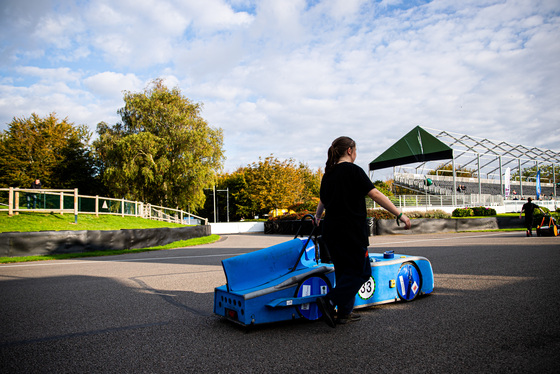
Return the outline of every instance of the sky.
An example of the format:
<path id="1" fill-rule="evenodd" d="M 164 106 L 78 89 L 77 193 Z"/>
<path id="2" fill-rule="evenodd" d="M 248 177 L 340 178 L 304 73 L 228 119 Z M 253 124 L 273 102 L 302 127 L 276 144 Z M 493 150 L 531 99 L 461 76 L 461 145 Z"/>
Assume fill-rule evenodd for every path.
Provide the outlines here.
<path id="1" fill-rule="evenodd" d="M 103 121 L 113 126 L 121 120 L 117 110 L 124 106 L 123 92 L 142 92 L 155 78 L 162 78 L 168 87 L 178 87 L 184 96 L 204 106 L 201 114 L 210 126 L 224 130 L 225 173 L 272 155 L 282 160 L 291 159 L 316 169 L 324 166 L 328 147 L 337 136 L 351 136 L 358 144 L 357 164 L 366 170 L 369 163 L 417 125 L 419 126 L 560 151 L 560 0 L 377 0 L 99 0 L 95 1 L 1 0 L 0 5 L 0 131 L 5 131 L 12 119 L 53 113 L 78 125 L 86 124 L 96 138 L 96 124 Z"/>

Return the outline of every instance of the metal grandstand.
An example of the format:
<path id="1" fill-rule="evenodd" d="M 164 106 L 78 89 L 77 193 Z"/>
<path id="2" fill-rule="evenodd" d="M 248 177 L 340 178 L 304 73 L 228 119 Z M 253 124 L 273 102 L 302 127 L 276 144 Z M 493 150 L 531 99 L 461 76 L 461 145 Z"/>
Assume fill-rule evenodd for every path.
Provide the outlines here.
<path id="1" fill-rule="evenodd" d="M 395 183 L 404 187 L 411 187 L 422 193 L 426 192 L 436 195 L 456 195 L 458 187 L 469 185 L 468 193 L 498 195 L 511 199 L 534 196 L 536 192 L 537 171 L 547 167 L 549 177 L 541 175 L 539 184 L 543 190 L 542 196 L 555 199 L 559 180 L 558 175 L 560 164 L 560 152 L 543 148 L 520 145 L 441 130 L 417 126 L 376 159 L 370 163 L 370 172 L 392 166 Z M 434 186 L 427 187 L 425 181 L 428 177 L 434 181 Z M 510 186 L 511 194 L 506 194 L 506 184 Z M 425 144 L 434 144 L 437 146 L 431 150 Z M 534 174 L 527 175 L 527 170 L 534 170 Z M 442 149 L 448 150 L 444 155 Z M 510 179 L 506 181 L 509 172 Z M 398 156 L 403 154 L 407 157 Z"/>

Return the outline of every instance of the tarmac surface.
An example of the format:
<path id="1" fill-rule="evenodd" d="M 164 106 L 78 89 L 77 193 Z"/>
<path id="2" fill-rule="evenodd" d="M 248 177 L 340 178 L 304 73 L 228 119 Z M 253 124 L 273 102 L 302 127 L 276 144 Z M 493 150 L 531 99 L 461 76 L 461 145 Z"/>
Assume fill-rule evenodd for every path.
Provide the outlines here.
<path id="1" fill-rule="evenodd" d="M 190 248 L 95 258 L 0 265 L 0 373 L 289 373 L 558 373 L 560 365 L 560 237 L 525 237 L 524 231 L 380 236 L 370 238 L 370 253 L 387 251 L 427 257 L 432 262 L 435 278 L 435 291 L 410 303 L 398 302 L 361 310 L 362 321 L 331 329 L 324 322 L 300 320 L 265 325 L 246 330 L 213 314 L 213 289 L 226 282 L 220 262 L 224 258 L 259 249 L 291 239 L 287 236 L 254 234 L 223 236 L 220 242 Z"/>

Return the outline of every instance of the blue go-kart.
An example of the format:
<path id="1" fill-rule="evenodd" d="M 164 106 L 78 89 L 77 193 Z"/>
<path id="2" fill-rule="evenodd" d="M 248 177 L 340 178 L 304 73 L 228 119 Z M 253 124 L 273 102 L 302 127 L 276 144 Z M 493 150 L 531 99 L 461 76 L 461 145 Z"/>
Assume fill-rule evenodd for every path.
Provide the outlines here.
<path id="1" fill-rule="evenodd" d="M 320 246 L 318 236 L 313 236 L 314 228 L 308 238 L 297 238 L 299 233 L 292 240 L 253 252 L 223 260 L 222 264 L 228 284 L 215 288 L 214 296 L 214 313 L 234 322 L 246 326 L 304 318 L 308 320 L 318 320 L 322 315 L 316 304 L 316 298 L 326 294 L 335 284 L 335 267 L 330 263 L 321 261 L 321 257 L 328 257 L 327 251 L 324 245 Z M 395 254 L 391 251 L 379 254 L 374 252 L 369 255 L 373 275 L 362 287 L 356 296 L 355 308 L 360 308 L 398 301 L 411 301 L 420 295 L 432 293 L 434 285 L 433 271 L 430 261 L 423 257 Z M 313 215 L 306 215 L 302 220 Z"/>

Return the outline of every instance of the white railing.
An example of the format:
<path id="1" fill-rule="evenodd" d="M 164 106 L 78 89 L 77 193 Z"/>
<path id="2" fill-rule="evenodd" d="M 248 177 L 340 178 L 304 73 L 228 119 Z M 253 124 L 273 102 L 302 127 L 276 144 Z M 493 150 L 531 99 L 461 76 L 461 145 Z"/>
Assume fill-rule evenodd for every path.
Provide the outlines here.
<path id="1" fill-rule="evenodd" d="M 3 209 L 7 209 L 10 216 L 23 212 L 55 212 L 61 214 L 69 213 L 74 215 L 85 214 L 103 215 L 104 214 L 126 216 L 132 216 L 150 219 L 183 224 L 208 224 L 208 219 L 177 209 L 163 207 L 130 200 L 97 196 L 79 195 L 77 189 L 26 189 L 10 187 L 11 188 L 0 188 L 0 205 Z"/>
<path id="2" fill-rule="evenodd" d="M 503 213 L 520 212 L 522 206 L 527 200 L 504 200 L 502 196 L 496 195 L 462 194 L 458 194 L 455 196 L 435 195 L 401 195 L 388 197 L 400 210 L 405 212 L 419 210 L 441 210 L 450 213 L 456 208 L 475 207 L 482 206 L 495 209 L 497 213 Z M 552 199 L 544 200 L 533 201 L 539 206 L 545 207 L 551 211 L 555 211 L 560 205 L 560 200 Z M 380 206 L 367 197 L 366 204 L 368 208 L 380 208 Z"/>

